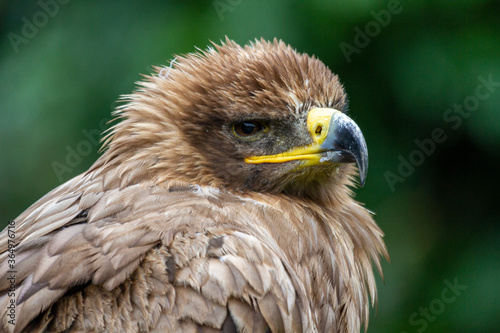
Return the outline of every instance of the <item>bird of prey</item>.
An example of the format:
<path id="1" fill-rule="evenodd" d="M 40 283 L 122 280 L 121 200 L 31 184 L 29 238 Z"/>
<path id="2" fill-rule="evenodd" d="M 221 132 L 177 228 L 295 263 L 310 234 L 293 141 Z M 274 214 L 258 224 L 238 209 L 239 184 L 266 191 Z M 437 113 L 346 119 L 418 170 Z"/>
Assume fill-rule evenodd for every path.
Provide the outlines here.
<path id="1" fill-rule="evenodd" d="M 258 40 L 242 47 L 226 38 L 226 41 L 176 59 L 174 66 L 155 69 L 115 112 L 117 121 L 104 140 L 104 153 L 87 171 L 52 190 L 10 223 L 0 236 L 0 331 L 9 332 L 358 332 L 368 324 L 369 309 L 376 302 L 376 288 L 372 264 L 380 270 L 381 257 L 387 256 L 382 233 L 367 209 L 353 199 L 352 187 L 365 182 L 368 163 L 366 142 L 357 124 L 347 115 L 347 98 L 339 79 L 319 59 L 298 52 L 281 41 Z"/>

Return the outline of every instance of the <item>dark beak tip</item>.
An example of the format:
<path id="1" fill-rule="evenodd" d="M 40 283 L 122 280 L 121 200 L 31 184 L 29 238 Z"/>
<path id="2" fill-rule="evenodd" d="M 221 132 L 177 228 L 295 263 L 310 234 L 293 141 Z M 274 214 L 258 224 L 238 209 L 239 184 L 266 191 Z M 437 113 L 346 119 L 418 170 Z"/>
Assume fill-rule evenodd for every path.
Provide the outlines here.
<path id="1" fill-rule="evenodd" d="M 365 187 L 364 186 L 366 182 L 367 174 L 367 165 L 360 164 L 359 160 L 358 162 L 357 160 L 357 164 L 359 179 L 359 183 L 361 187 Z"/>
<path id="2" fill-rule="evenodd" d="M 364 187 L 366 181 L 367 175 L 367 167 L 368 169 L 367 160 L 367 155 L 356 156 L 356 154 L 352 152 L 342 152 L 344 158 L 342 162 L 343 163 L 355 163 L 357 167 L 359 179 L 359 183 L 361 187 Z"/>
<path id="3" fill-rule="evenodd" d="M 360 186 L 363 187 L 364 187 L 366 180 L 366 176 L 360 174 L 359 178 Z"/>

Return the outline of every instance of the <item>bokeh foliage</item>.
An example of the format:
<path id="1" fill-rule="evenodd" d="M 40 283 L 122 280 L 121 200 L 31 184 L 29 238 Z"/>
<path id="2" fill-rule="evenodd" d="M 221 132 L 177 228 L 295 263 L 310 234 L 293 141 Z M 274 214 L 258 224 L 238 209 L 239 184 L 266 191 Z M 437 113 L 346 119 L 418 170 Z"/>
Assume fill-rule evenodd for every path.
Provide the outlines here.
<path id="1" fill-rule="evenodd" d="M 138 1 L 102 2 L 65 1 L 28 42 L 13 46 L 12 33 L 23 36 L 23 29 L 43 9 L 38 1 L 0 1 L 0 213 L 2 227 L 48 191 L 88 168 L 97 157 L 98 145 L 93 145 L 62 174 L 54 171 L 54 161 L 66 165 L 66 158 L 98 131 L 103 120 L 108 119 L 119 95 L 130 93 L 142 75 L 152 72 L 151 65 L 167 65 L 176 54 L 183 54 L 228 37 L 242 44 L 260 37 L 282 39 L 300 51 L 316 55 L 340 76 L 350 97 L 350 113 L 364 131 L 370 153 L 370 167 L 366 186 L 356 191 L 358 199 L 376 213 L 376 220 L 385 232 L 392 263 L 384 263 L 384 282 L 379 281 L 379 299 L 377 311 L 373 311 L 368 332 L 485 332 L 498 332 L 500 328 L 500 215 L 497 192 L 500 181 L 500 89 L 494 91 L 454 128 L 444 118 L 445 112 L 474 94 L 481 77 L 500 81 L 500 4 L 499 0 L 421 1 L 400 1 L 400 13 L 391 15 L 389 23 L 347 60 L 340 46 L 344 42 L 354 47 L 358 29 L 364 31 L 380 12 L 388 8 L 388 2 L 363 0 L 341 1 L 258 0 L 184 1 Z M 414 141 L 429 139 L 436 128 L 441 128 L 447 137 L 404 180 L 389 186 L 386 172 L 398 174 L 401 158 L 407 160 L 418 147 Z M 468 287 L 442 310 L 437 306 L 447 282 L 455 281 Z M 430 307 L 438 312 L 422 322 L 421 308 Z"/>

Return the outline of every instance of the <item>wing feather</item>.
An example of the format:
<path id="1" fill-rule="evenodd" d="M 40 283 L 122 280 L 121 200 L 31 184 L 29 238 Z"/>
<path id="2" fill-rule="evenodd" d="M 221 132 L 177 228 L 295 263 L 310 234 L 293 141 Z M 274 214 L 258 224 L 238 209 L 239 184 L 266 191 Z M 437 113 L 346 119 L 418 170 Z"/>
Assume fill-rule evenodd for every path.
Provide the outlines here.
<path id="1" fill-rule="evenodd" d="M 207 331 L 235 326 L 241 332 L 261 332 L 269 328 L 277 330 L 312 327 L 301 310 L 293 280 L 286 267 L 290 264 L 283 262 L 282 251 L 256 220 L 254 207 L 243 211 L 222 206 L 223 198 L 215 198 L 190 187 L 180 190 L 171 191 L 166 187 L 135 185 L 122 189 L 108 189 L 95 177 L 88 184 L 79 177 L 48 194 L 53 198 L 43 198 L 15 220 L 18 245 L 16 252 L 16 331 L 28 330 L 99 330 L 104 327 L 111 331 L 159 330 L 180 331 L 194 327 Z M 8 295 L 10 285 L 7 279 L 8 269 L 4 259 L 0 265 L 0 316 L 3 330 L 12 331 L 6 309 L 11 299 Z M 0 249 L 6 249 L 7 235 L 5 231 L 0 236 Z M 239 199 L 232 196 L 227 202 L 238 205 Z M 6 258 L 6 251 L 0 257 Z"/>

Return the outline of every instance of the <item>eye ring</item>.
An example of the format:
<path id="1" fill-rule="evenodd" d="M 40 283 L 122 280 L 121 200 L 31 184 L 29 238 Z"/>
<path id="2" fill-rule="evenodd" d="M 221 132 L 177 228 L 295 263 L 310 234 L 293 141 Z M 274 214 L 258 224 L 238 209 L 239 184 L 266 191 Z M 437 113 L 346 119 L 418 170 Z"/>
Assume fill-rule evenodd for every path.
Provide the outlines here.
<path id="1" fill-rule="evenodd" d="M 233 131 L 235 135 L 241 138 L 248 138 L 256 135 L 267 128 L 266 127 L 265 125 L 258 121 L 252 120 L 247 120 L 249 121 L 244 121 L 233 125 Z"/>

